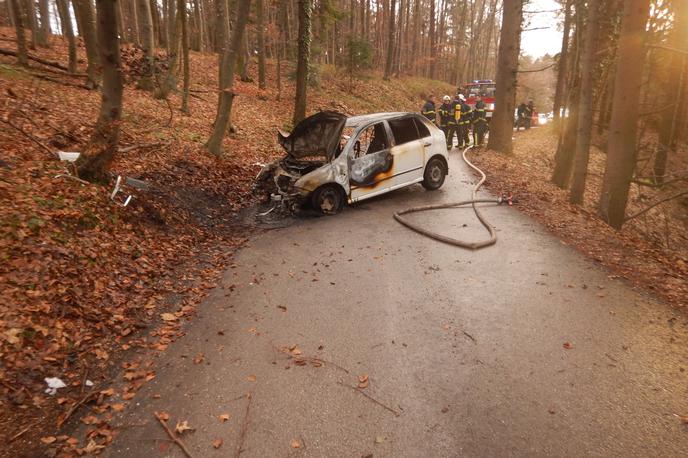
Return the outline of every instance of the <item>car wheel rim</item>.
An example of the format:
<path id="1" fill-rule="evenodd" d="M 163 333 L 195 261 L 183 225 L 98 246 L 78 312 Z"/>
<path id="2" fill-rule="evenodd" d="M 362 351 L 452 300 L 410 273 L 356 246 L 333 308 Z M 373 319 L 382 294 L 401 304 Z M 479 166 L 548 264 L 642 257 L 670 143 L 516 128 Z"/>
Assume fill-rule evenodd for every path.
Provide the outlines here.
<path id="1" fill-rule="evenodd" d="M 442 172 L 441 167 L 437 165 L 436 165 L 430 169 L 430 177 L 433 182 L 438 182 L 441 180 Z"/>

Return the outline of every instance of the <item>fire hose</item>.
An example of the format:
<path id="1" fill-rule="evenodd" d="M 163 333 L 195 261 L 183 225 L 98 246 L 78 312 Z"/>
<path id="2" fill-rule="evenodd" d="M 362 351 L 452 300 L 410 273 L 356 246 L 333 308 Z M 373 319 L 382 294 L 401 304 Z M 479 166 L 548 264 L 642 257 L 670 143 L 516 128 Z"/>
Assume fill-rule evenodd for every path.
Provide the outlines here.
<path id="1" fill-rule="evenodd" d="M 493 198 L 477 198 L 477 193 L 486 179 L 486 174 L 480 169 L 468 160 L 466 153 L 474 147 L 470 146 L 462 151 L 462 158 L 467 165 L 478 173 L 481 177 L 479 181 L 473 189 L 471 199 L 457 202 L 448 203 L 415 207 L 394 213 L 394 219 L 403 225 L 411 229 L 420 234 L 445 243 L 467 249 L 475 250 L 487 247 L 495 244 L 497 240 L 497 236 L 494 228 L 485 218 L 476 204 L 486 203 L 501 204 L 512 204 L 512 200 L 511 196 L 507 197 Z M 423 228 L 416 224 L 409 221 L 401 216 L 413 213 L 441 209 L 447 209 L 463 207 L 470 204 L 477 218 L 489 233 L 489 238 L 483 241 L 475 242 L 467 242 L 443 235 Z"/>

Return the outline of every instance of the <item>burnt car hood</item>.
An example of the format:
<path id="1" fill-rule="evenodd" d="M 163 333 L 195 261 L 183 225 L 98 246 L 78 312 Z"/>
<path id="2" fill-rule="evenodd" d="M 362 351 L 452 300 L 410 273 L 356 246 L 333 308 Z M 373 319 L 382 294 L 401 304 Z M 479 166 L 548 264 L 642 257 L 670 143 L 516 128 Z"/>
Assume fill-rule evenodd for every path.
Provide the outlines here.
<path id="1" fill-rule="evenodd" d="M 330 111 L 323 111 L 304 119 L 295 126 L 291 133 L 288 133 L 278 130 L 278 141 L 290 157 L 297 159 L 312 157 L 323 157 L 330 161 L 334 158 L 347 117 L 341 113 Z"/>

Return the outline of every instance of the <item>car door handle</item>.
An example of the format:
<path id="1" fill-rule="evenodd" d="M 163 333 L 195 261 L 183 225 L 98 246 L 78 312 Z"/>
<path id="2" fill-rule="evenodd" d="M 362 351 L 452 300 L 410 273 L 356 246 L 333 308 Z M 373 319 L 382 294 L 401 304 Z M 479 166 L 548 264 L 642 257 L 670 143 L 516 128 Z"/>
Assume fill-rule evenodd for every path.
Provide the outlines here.
<path id="1" fill-rule="evenodd" d="M 423 142 L 423 146 L 430 146 L 432 145 L 432 141 L 430 140 L 426 140 Z"/>

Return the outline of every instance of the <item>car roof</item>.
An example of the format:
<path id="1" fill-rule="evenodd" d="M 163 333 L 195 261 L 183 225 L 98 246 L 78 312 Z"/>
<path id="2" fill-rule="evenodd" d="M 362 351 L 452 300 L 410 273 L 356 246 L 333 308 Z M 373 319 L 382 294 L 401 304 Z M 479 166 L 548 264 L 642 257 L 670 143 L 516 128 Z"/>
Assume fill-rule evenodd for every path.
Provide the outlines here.
<path id="1" fill-rule="evenodd" d="M 397 118 L 404 116 L 413 115 L 415 116 L 417 114 L 410 112 L 382 112 L 380 113 L 376 113 L 349 117 L 346 122 L 346 127 L 356 127 L 364 124 Z"/>

